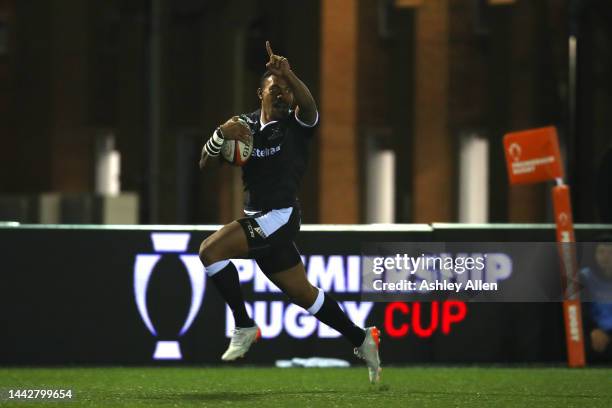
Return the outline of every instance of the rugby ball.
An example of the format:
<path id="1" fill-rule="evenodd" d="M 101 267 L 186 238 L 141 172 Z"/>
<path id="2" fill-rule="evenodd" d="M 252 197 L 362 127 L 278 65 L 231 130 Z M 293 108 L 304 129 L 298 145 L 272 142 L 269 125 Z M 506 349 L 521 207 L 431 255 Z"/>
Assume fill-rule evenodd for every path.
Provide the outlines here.
<path id="1" fill-rule="evenodd" d="M 225 140 L 221 148 L 221 154 L 223 158 L 230 163 L 237 166 L 243 166 L 249 159 L 253 150 L 253 137 L 251 132 L 249 135 L 249 143 L 244 143 L 237 140 Z M 250 130 L 248 124 L 243 120 L 239 118 L 239 122 Z"/>

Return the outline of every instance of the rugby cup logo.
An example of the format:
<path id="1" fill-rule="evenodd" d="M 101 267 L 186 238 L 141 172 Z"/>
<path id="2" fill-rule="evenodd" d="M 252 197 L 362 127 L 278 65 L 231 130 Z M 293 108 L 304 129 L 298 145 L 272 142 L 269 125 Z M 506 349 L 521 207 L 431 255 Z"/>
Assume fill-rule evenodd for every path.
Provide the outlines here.
<path id="1" fill-rule="evenodd" d="M 137 254 L 134 269 L 134 287 L 136 304 L 141 317 L 144 323 L 153 336 L 157 337 L 157 332 L 151 321 L 147 308 L 146 295 L 149 282 L 155 266 L 161 258 L 163 253 L 183 253 L 179 257 L 189 276 L 192 292 L 190 307 L 187 317 L 177 337 L 183 336 L 190 328 L 202 304 L 205 288 L 205 272 L 198 255 L 184 254 L 187 250 L 190 237 L 190 233 L 151 233 L 151 237 L 155 254 Z M 182 355 L 179 342 L 178 341 L 157 341 L 153 358 L 157 360 L 182 360 Z"/>

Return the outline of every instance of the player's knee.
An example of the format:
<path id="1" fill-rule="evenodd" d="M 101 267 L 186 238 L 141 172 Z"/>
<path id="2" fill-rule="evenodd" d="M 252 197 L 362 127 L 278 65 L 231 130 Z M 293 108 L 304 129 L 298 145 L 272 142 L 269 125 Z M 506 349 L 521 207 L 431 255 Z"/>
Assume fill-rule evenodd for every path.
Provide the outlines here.
<path id="1" fill-rule="evenodd" d="M 201 243 L 199 250 L 199 257 L 201 261 L 204 266 L 208 266 L 212 264 L 217 261 L 215 254 L 214 248 L 210 245 L 210 241 L 207 239 Z"/>

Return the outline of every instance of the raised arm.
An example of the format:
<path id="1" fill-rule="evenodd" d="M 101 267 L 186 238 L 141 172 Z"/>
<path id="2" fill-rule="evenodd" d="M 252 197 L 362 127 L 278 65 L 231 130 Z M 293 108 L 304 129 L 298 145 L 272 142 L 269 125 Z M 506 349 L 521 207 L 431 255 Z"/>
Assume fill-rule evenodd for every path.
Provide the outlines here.
<path id="1" fill-rule="evenodd" d="M 290 65 L 287 58 L 273 53 L 269 41 L 266 41 L 266 48 L 269 58 L 266 68 L 275 75 L 284 77 L 292 89 L 296 103 L 296 115 L 301 121 L 309 125 L 315 125 L 317 118 L 317 108 L 316 103 L 311 93 L 308 88 L 297 76 L 291 69 Z"/>

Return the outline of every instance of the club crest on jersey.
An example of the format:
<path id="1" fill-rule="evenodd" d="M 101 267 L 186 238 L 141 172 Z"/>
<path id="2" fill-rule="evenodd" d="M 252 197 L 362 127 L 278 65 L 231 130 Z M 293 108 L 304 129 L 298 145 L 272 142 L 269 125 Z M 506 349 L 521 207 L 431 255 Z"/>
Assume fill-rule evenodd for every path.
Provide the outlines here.
<path id="1" fill-rule="evenodd" d="M 252 155 L 254 157 L 258 157 L 260 158 L 272 156 L 278 153 L 281 149 L 281 145 L 279 145 L 274 147 L 261 149 L 258 148 L 254 148 Z"/>

